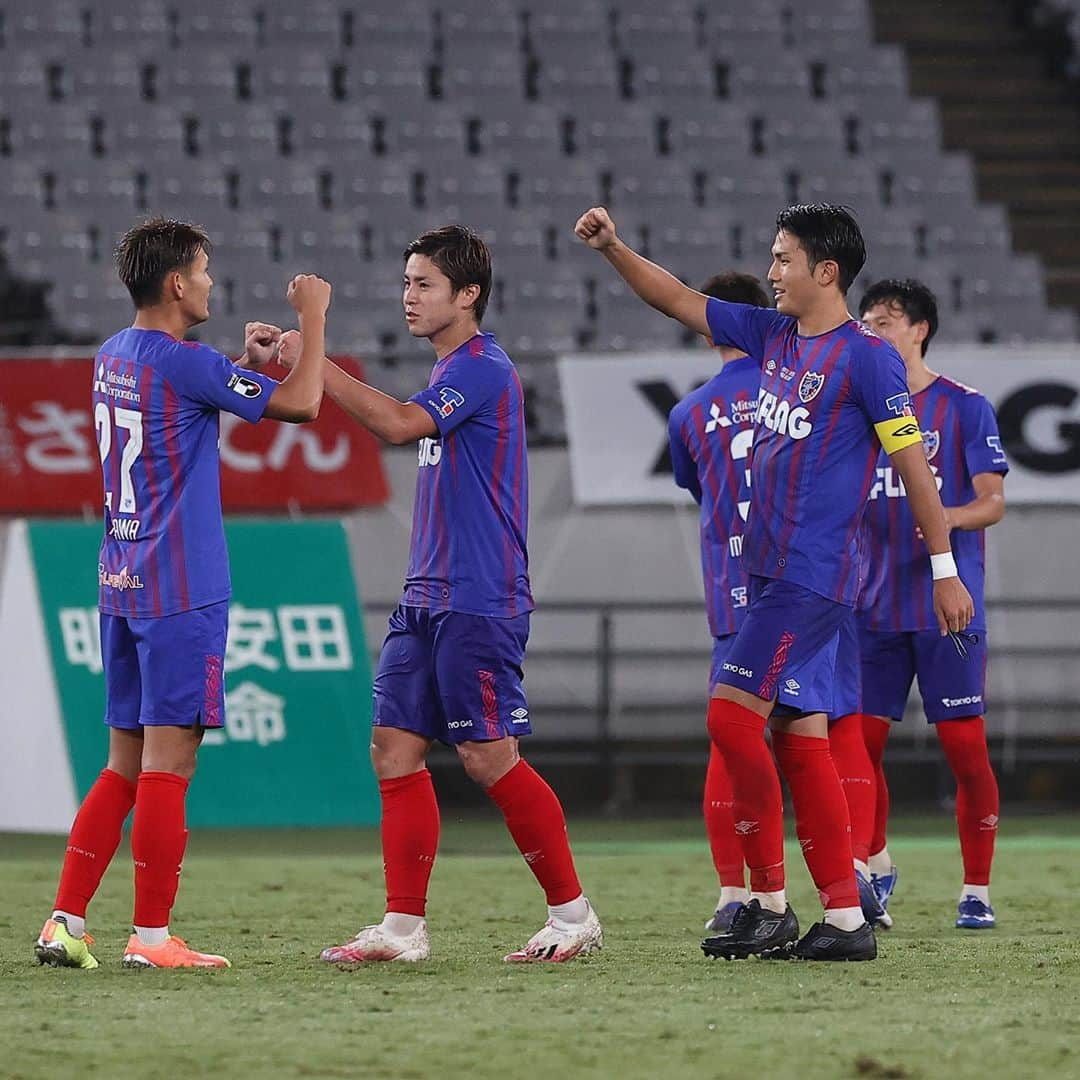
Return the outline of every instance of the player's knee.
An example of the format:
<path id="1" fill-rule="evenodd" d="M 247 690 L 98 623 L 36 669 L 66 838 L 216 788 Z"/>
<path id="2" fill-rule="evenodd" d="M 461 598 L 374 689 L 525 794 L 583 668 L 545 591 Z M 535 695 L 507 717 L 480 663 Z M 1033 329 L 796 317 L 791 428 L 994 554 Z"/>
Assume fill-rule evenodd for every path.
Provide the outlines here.
<path id="1" fill-rule="evenodd" d="M 460 760 L 466 773 L 473 781 L 486 790 L 494 785 L 516 763 L 518 756 L 515 746 L 505 745 L 502 740 L 496 743 L 460 743 L 456 748 Z"/>

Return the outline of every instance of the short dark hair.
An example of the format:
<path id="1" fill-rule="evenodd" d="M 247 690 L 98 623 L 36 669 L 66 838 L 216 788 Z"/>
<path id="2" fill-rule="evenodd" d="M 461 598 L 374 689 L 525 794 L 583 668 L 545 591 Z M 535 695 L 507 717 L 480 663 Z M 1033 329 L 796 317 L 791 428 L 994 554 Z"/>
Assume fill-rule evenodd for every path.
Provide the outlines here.
<path id="1" fill-rule="evenodd" d="M 770 301 L 758 277 L 751 274 L 732 271 L 728 271 L 710 277 L 701 287 L 699 291 L 705 295 L 728 302 L 737 303 L 766 308 L 770 306 Z"/>
<path id="2" fill-rule="evenodd" d="M 865 243 L 860 228 L 851 211 L 847 207 L 831 204 L 797 204 L 780 211 L 776 220 L 776 232 L 785 232 L 797 238 L 807 257 L 811 273 L 821 261 L 835 261 L 839 269 L 838 283 L 841 293 L 845 294 L 865 263 L 866 257 Z"/>
<path id="3" fill-rule="evenodd" d="M 115 259 L 119 277 L 127 288 L 136 308 L 148 307 L 160 300 L 164 280 L 168 274 L 191 265 L 201 249 L 210 252 L 211 244 L 206 230 L 199 225 L 161 217 L 156 217 L 138 223 L 127 231 L 116 246 Z"/>
<path id="4" fill-rule="evenodd" d="M 449 279 L 456 294 L 469 285 L 478 285 L 480 292 L 472 308 L 477 324 L 481 322 L 489 300 L 492 286 L 492 262 L 490 249 L 480 236 L 468 227 L 456 224 L 450 224 L 423 233 L 406 247 L 403 254 L 405 261 L 413 254 L 427 256 Z"/>
<path id="5" fill-rule="evenodd" d="M 934 293 L 923 283 L 914 278 L 902 279 L 883 279 L 871 285 L 863 295 L 859 308 L 860 319 L 864 317 L 871 308 L 880 304 L 898 307 L 912 325 L 921 322 L 927 322 L 929 330 L 921 345 L 921 353 L 925 357 L 930 342 L 937 331 L 939 324 L 937 302 Z"/>

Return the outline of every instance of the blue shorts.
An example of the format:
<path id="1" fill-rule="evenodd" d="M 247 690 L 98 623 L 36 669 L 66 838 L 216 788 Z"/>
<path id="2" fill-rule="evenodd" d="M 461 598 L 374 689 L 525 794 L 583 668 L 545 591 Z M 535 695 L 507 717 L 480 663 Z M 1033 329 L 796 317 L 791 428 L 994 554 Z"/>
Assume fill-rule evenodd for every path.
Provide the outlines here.
<path id="1" fill-rule="evenodd" d="M 984 710 L 985 681 L 988 651 L 986 631 L 970 631 L 963 640 L 967 655 L 962 657 L 950 635 L 943 638 L 938 630 L 895 632 L 872 631 L 860 628 L 863 688 L 863 712 L 899 721 L 903 716 L 913 680 L 917 679 L 926 717 L 930 723 L 981 715 Z"/>
<path id="2" fill-rule="evenodd" d="M 522 664 L 530 626 L 529 613 L 506 619 L 453 612 L 436 611 L 400 604 L 391 616 L 374 681 L 373 725 L 401 729 L 451 745 L 469 741 L 488 741 L 531 734 L 527 701 L 524 693 Z"/>
<path id="3" fill-rule="evenodd" d="M 838 654 L 842 628 L 848 623 L 850 640 L 855 640 L 852 609 L 793 583 L 751 575 L 748 613 L 719 668 L 717 681 L 740 689 L 766 701 L 775 701 L 781 706 L 805 714 L 819 712 L 837 716 L 836 687 Z"/>
<path id="4" fill-rule="evenodd" d="M 131 730 L 144 726 L 200 726 L 217 729 L 224 725 L 224 659 L 228 625 L 229 601 L 222 602 L 164 617 L 142 618 L 100 614 L 101 648 L 106 687 L 105 723 L 112 727 Z"/>

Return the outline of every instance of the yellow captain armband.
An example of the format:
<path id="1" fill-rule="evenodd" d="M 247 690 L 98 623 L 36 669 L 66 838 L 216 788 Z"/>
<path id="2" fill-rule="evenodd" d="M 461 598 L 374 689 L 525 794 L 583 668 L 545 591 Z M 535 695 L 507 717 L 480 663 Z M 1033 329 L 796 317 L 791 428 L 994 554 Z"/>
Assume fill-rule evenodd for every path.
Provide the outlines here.
<path id="1" fill-rule="evenodd" d="M 890 455 L 908 446 L 922 442 L 922 436 L 918 421 L 914 416 L 901 416 L 877 423 L 873 426 L 886 453 Z"/>

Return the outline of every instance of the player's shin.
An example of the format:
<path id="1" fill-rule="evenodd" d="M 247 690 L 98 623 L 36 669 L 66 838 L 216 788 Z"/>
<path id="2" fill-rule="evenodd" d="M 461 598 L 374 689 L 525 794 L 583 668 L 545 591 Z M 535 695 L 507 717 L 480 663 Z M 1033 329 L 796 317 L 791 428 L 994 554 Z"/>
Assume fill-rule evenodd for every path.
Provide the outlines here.
<path id="1" fill-rule="evenodd" d="M 733 902 L 744 902 L 750 898 L 745 886 L 743 851 L 735 827 L 734 804 L 734 792 L 723 758 L 715 745 L 711 745 L 704 792 L 703 809 L 706 831 L 714 864 L 721 886 L 719 906 Z"/>
<path id="2" fill-rule="evenodd" d="M 135 803 L 137 786 L 119 774 L 105 768 L 87 794 L 76 816 L 70 833 L 53 912 L 66 918 L 69 932 L 76 937 L 82 937 L 87 907 L 119 845 L 123 823 Z"/>
<path id="3" fill-rule="evenodd" d="M 851 826 L 851 845 L 856 867 L 869 879 L 868 863 L 874 830 L 876 807 L 876 775 L 864 739 L 861 714 L 850 714 L 839 718 L 829 726 L 829 743 L 832 756 L 847 802 Z"/>
<path id="4" fill-rule="evenodd" d="M 989 757 L 983 717 L 975 716 L 961 719 L 940 721 L 936 726 L 938 737 L 957 784 L 956 813 L 964 872 L 964 891 L 988 903 L 988 895 L 982 895 L 988 889 L 998 824 L 999 806 L 998 786 Z"/>
<path id="5" fill-rule="evenodd" d="M 873 828 L 871 835 L 869 864 L 872 874 L 887 874 L 891 872 L 892 864 L 886 848 L 886 842 L 890 803 L 889 789 L 883 763 L 884 751 L 891 728 L 890 722 L 877 716 L 862 714 L 862 720 L 864 741 L 875 773 L 875 806 Z"/>
<path id="6" fill-rule="evenodd" d="M 709 703 L 708 728 L 713 743 L 723 760 L 732 784 L 735 831 L 740 840 L 743 857 L 750 870 L 750 893 L 767 910 L 782 913 L 786 907 L 783 853 L 783 804 L 778 774 L 764 737 L 765 719 L 734 701 L 713 697 Z"/>
<path id="7" fill-rule="evenodd" d="M 522 758 L 488 790 L 487 794 L 502 812 L 507 826 L 517 846 L 545 893 L 551 916 L 567 923 L 580 922 L 587 918 L 590 910 L 577 876 L 568 838 L 564 812 L 558 797 L 542 777 Z"/>
<path id="8" fill-rule="evenodd" d="M 139 776 L 131 838 L 132 853 L 135 870 L 135 901 L 133 922 L 140 940 L 147 945 L 162 945 L 168 937 L 169 916 L 175 900 L 188 835 L 185 825 L 185 802 L 189 781 L 178 774 L 160 771 L 144 771 Z"/>
<path id="9" fill-rule="evenodd" d="M 825 909 L 825 922 L 844 930 L 854 930 L 863 923 L 853 863 L 847 802 L 830 752 L 828 739 L 774 731 L 773 745 L 777 760 L 790 788 L 796 815 L 796 829 L 807 866 Z"/>
<path id="10" fill-rule="evenodd" d="M 412 932 L 425 915 L 428 886 L 438 847 L 440 830 L 440 814 L 430 772 L 424 768 L 408 775 L 379 781 L 382 809 L 381 833 L 387 898 L 385 924 L 395 933 L 401 936 Z"/>

